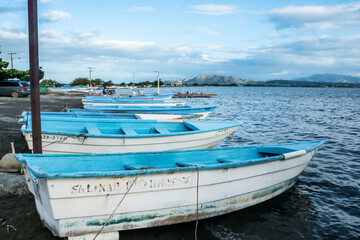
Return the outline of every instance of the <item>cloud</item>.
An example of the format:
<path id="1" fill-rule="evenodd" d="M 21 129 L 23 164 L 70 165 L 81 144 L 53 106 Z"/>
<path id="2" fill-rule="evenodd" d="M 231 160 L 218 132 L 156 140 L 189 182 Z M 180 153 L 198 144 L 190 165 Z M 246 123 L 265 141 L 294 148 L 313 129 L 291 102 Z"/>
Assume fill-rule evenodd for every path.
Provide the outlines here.
<path id="1" fill-rule="evenodd" d="M 75 31 L 71 32 L 52 30 L 44 30 L 39 32 L 40 53 L 41 65 L 50 77 L 60 81 L 64 79 L 61 73 L 53 77 L 50 73 L 55 71 L 61 63 L 71 80 L 80 75 L 79 71 L 86 71 L 86 67 L 93 64 L 101 78 L 117 79 L 120 65 L 123 72 L 151 72 L 155 69 L 170 73 L 176 76 L 191 77 L 195 76 L 199 73 L 210 74 L 218 72 L 239 77 L 246 77 L 261 80 L 266 80 L 278 77 L 285 79 L 291 79 L 298 76 L 302 73 L 310 74 L 315 73 L 334 73 L 343 74 L 356 73 L 360 67 L 360 35 L 335 37 L 327 36 L 315 36 L 296 40 L 291 42 L 272 44 L 242 48 L 230 48 L 219 45 L 200 45 L 180 43 L 165 45 L 150 41 L 126 41 L 96 32 Z M 16 29 L 3 23 L 0 27 L 0 43 L 9 49 L 14 48 L 18 53 L 27 51 L 27 29 Z M 105 70 L 100 75 L 101 69 Z"/>
<path id="2" fill-rule="evenodd" d="M 9 13 L 23 11 L 27 10 L 26 9 L 25 7 L 4 7 L 0 6 L 0 14 Z"/>
<path id="3" fill-rule="evenodd" d="M 63 19 L 69 18 L 71 17 L 70 13 L 62 11 L 54 10 L 50 10 L 52 11 L 49 11 L 40 15 L 40 19 L 39 20 L 40 23 L 46 23 L 55 22 L 59 21 Z"/>
<path id="4" fill-rule="evenodd" d="M 220 31 L 216 30 L 206 29 L 208 28 L 203 28 L 197 27 L 199 28 L 187 28 L 185 29 L 185 33 L 198 33 L 211 36 L 219 35 L 220 33 Z"/>
<path id="5" fill-rule="evenodd" d="M 288 74 L 288 71 L 284 71 L 280 72 L 272 73 L 272 75 L 277 76 L 282 76 Z"/>
<path id="6" fill-rule="evenodd" d="M 10 40 L 18 40 L 27 39 L 28 37 L 27 33 L 22 29 L 20 29 L 14 28 L 7 24 L 1 24 L 0 27 L 0 39 L 12 41 Z"/>
<path id="7" fill-rule="evenodd" d="M 155 10 L 154 9 L 153 7 L 139 6 L 135 6 L 137 7 L 133 7 L 125 10 L 125 11 L 134 12 L 143 12 Z"/>
<path id="8" fill-rule="evenodd" d="M 229 5 L 211 4 L 204 4 L 200 5 L 192 5 L 188 7 L 194 10 L 189 12 L 192 13 L 208 15 L 225 15 L 234 14 L 238 13 L 238 6 L 233 5 Z"/>
<path id="9" fill-rule="evenodd" d="M 358 27 L 360 23 L 360 2 L 355 2 L 353 3 L 344 4 L 329 6 L 289 6 L 282 8 L 273 9 L 265 12 L 261 12 L 261 14 L 267 15 L 269 21 L 275 24 L 276 29 L 297 28 L 305 28 L 321 30 L 333 29 L 337 29 L 347 27 Z"/>

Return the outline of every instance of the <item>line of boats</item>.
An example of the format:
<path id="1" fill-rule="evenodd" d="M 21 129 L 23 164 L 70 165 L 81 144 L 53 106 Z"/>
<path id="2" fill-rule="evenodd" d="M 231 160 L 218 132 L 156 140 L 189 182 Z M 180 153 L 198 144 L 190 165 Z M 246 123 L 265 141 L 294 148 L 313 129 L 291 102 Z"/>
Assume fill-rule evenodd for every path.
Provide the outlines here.
<path id="1" fill-rule="evenodd" d="M 168 99 L 169 95 L 148 95 L 135 98 L 127 97 L 102 97 L 88 96 L 82 100 L 85 109 L 67 109 L 67 112 L 41 112 L 41 121 L 43 154 L 16 154 L 17 160 L 23 164 L 29 189 L 34 194 L 36 206 L 42 222 L 55 236 L 66 237 L 71 240 L 80 239 L 119 239 L 118 231 L 159 226 L 207 218 L 235 211 L 264 201 L 280 194 L 294 185 L 297 179 L 324 141 L 313 141 L 257 146 L 224 148 L 212 148 L 243 124 L 239 122 L 213 121 L 198 121 L 206 118 L 217 106 L 202 106 L 166 105 L 175 101 Z M 31 112 L 24 112 L 19 119 L 21 130 L 28 144 L 29 149 L 32 150 L 32 135 Z"/>

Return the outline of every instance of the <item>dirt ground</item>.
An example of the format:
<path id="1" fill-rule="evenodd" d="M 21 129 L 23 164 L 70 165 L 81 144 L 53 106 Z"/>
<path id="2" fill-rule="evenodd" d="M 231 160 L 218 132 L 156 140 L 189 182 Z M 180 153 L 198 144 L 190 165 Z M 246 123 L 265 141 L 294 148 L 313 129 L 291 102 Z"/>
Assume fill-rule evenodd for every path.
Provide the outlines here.
<path id="1" fill-rule="evenodd" d="M 36 210 L 34 199 L 31 193 L 20 195 L 15 191 L 0 195 L 0 240 L 24 239 L 60 239 L 53 236 L 50 231 L 43 227 Z M 6 154 L 11 152 L 11 147 L 10 142 L 14 142 L 16 153 L 28 153 L 29 151 L 25 140 L 20 131 L 20 127 L 17 122 L 20 116 L 23 111 L 29 111 L 31 108 L 29 97 L 15 99 L 10 97 L 0 97 L 0 159 Z M 81 100 L 81 96 L 67 96 L 41 95 L 41 111 L 63 111 L 65 104 L 70 108 L 82 108 Z M 2 181 L 0 187 L 7 183 L 4 179 L 9 178 L 19 178 L 18 174 L 0 173 Z"/>
<path id="2" fill-rule="evenodd" d="M 63 238 L 54 237 L 50 231 L 43 226 L 36 209 L 33 195 L 27 191 L 23 194 L 24 190 L 20 188 L 5 194 L 0 194 L 0 240 L 54 240 Z M 0 159 L 6 154 L 11 152 L 11 147 L 10 142 L 14 142 L 16 153 L 29 153 L 25 139 L 21 134 L 20 127 L 17 122 L 22 112 L 31 110 L 30 97 L 16 99 L 9 97 L 0 97 Z M 194 239 L 194 222 L 161 227 L 119 232 L 120 239 L 135 240 L 141 240 L 145 239 L 154 240 L 164 240 L 171 239 L 175 240 Z M 67 96 L 41 95 L 41 111 L 62 111 L 66 105 L 70 108 L 82 108 L 81 100 L 81 96 Z M 13 173 L 0 173 L 0 188 L 11 182 L 22 180 L 21 181 L 23 188 L 27 188 L 24 181 L 20 178 L 24 176 Z M 209 239 L 207 234 L 199 224 L 199 232 L 205 239 Z"/>

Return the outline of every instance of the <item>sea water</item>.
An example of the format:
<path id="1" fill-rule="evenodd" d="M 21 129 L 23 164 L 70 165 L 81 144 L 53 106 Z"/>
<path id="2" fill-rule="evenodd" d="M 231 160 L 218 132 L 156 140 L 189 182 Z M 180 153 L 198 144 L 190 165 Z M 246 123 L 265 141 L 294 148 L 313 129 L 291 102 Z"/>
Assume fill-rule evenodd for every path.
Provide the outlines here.
<path id="1" fill-rule="evenodd" d="M 312 161 L 300 176 L 295 186 L 279 196 L 255 206 L 232 213 L 200 221 L 197 231 L 198 239 L 356 239 L 360 239 L 360 88 L 306 88 L 272 87 L 182 87 L 180 88 L 161 88 L 161 94 L 179 92 L 214 93 L 218 96 L 211 98 L 204 98 L 184 99 L 190 105 L 218 105 L 217 109 L 206 119 L 210 120 L 239 121 L 246 123 L 234 133 L 233 139 L 231 135 L 215 147 L 224 147 L 282 143 L 286 142 L 325 139 L 325 143 L 319 150 Z M 120 237 L 124 239 L 194 239 L 195 222 L 148 229 L 121 232 Z M 146 89 L 147 93 L 156 92 L 158 89 Z"/>

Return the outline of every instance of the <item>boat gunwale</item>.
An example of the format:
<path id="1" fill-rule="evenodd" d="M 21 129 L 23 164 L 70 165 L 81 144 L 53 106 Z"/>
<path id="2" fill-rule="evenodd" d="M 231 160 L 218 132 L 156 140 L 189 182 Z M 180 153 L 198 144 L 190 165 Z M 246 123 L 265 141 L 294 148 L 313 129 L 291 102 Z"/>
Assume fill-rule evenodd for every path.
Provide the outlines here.
<path id="1" fill-rule="evenodd" d="M 143 119 L 135 117 L 139 114 L 148 115 L 156 115 L 156 114 L 136 113 L 130 114 L 132 113 L 124 113 L 126 114 L 118 113 L 106 113 L 90 111 L 84 111 L 80 112 L 41 112 L 41 119 L 47 121 L 51 120 L 52 121 L 59 121 L 71 119 L 79 119 L 83 120 L 88 119 L 115 120 L 152 120 L 156 121 L 159 119 Z M 189 120 L 202 117 L 200 114 L 164 114 L 158 114 L 159 115 L 170 116 L 175 115 L 179 117 L 178 119 L 174 118 L 174 119 L 170 118 L 160 119 L 158 120 Z M 18 123 L 20 125 L 26 124 L 26 123 L 31 121 L 32 115 L 30 111 L 24 111 L 19 118 Z M 100 116 L 105 118 L 101 119 Z M 55 116 L 51 116 L 52 113 Z"/>
<path id="2" fill-rule="evenodd" d="M 70 136 L 82 137 L 111 138 L 132 138 L 165 137 L 169 137 L 181 135 L 186 135 L 204 133 L 212 132 L 220 130 L 232 128 L 239 127 L 245 123 L 242 122 L 220 122 L 223 123 L 228 123 L 229 125 L 224 126 L 215 128 L 207 129 L 202 129 L 187 131 L 179 132 L 161 133 L 139 134 L 134 135 L 118 134 L 100 134 L 80 133 L 60 131 L 41 130 L 41 134 L 48 134 Z M 107 121 L 110 122 L 134 122 L 138 123 L 142 121 L 142 122 L 155 123 L 167 123 L 163 121 L 143 119 L 104 119 L 100 121 L 103 123 Z M 198 122 L 205 123 L 214 122 L 219 123 L 219 121 L 209 121 L 187 120 L 179 120 L 183 122 L 176 124 L 184 124 L 184 125 L 188 124 L 192 125 L 191 122 L 198 123 Z M 86 123 L 98 121 L 98 119 L 88 119 L 70 118 L 65 121 L 75 121 L 82 122 L 87 119 Z M 32 133 L 32 128 L 30 129 L 31 125 L 22 125 L 21 132 L 27 132 Z M 55 119 L 48 118 L 46 121 L 55 121 Z"/>
<path id="3" fill-rule="evenodd" d="M 137 176 L 141 170 L 141 175 L 162 174 L 181 172 L 188 172 L 208 170 L 214 170 L 247 166 L 276 161 L 288 160 L 289 159 L 296 158 L 297 156 L 286 158 L 283 153 L 275 156 L 252 159 L 241 159 L 224 162 L 205 164 L 201 163 L 197 165 L 191 162 L 189 166 L 183 166 L 167 168 L 146 168 L 142 169 L 111 171 L 102 172 L 98 171 L 84 172 L 52 173 L 47 173 L 41 168 L 28 162 L 27 159 L 36 158 L 54 158 L 75 157 L 80 158 L 83 156 L 89 157 L 90 156 L 99 157 L 104 156 L 108 157 L 126 155 L 148 155 L 171 154 L 212 151 L 222 150 L 251 149 L 255 149 L 267 147 L 275 147 L 300 144 L 305 144 L 312 145 L 304 149 L 305 153 L 302 156 L 310 152 L 315 151 L 322 145 L 324 144 L 324 140 L 318 140 L 314 141 L 310 141 L 269 145 L 262 145 L 231 148 L 218 148 L 212 149 L 190 150 L 173 151 L 151 152 L 121 153 L 123 154 L 116 153 L 106 154 L 75 154 L 71 155 L 65 154 L 16 154 L 15 156 L 18 161 L 26 164 L 30 172 L 37 178 L 50 179 L 60 179 L 83 178 L 95 178 L 118 177 Z M 300 150 L 293 149 L 295 153 Z"/>
<path id="4" fill-rule="evenodd" d="M 120 108 L 127 108 L 125 109 L 120 109 L 123 110 L 150 110 L 177 110 L 175 111 L 182 110 L 191 110 L 206 109 L 210 108 L 210 110 L 213 109 L 215 110 L 217 107 L 217 105 L 206 105 L 186 106 L 188 105 L 180 106 L 130 106 L 112 105 L 88 105 L 83 109 L 80 110 L 98 110 L 103 109 L 99 106 L 103 106 L 104 111 L 105 110 L 116 110 Z M 114 109 L 105 109 L 107 108 L 116 108 Z M 136 109 L 131 109 L 131 108 L 135 108 Z M 150 109 L 145 109 L 148 108 Z"/>

